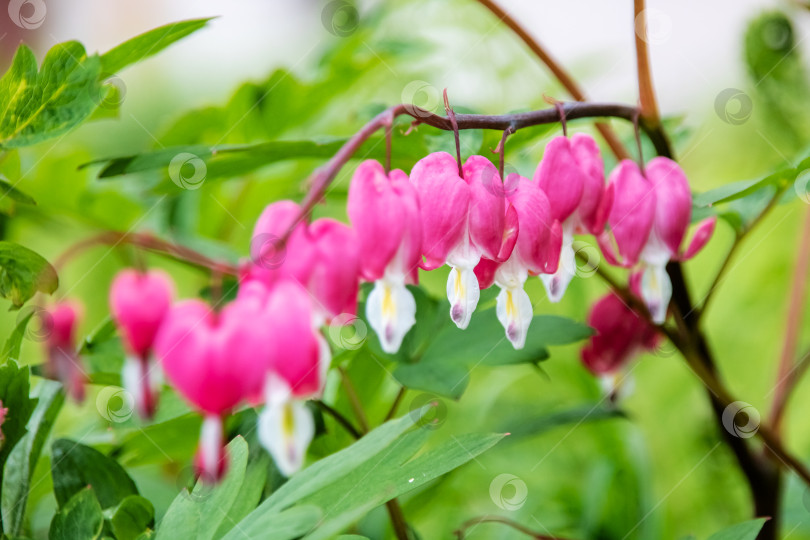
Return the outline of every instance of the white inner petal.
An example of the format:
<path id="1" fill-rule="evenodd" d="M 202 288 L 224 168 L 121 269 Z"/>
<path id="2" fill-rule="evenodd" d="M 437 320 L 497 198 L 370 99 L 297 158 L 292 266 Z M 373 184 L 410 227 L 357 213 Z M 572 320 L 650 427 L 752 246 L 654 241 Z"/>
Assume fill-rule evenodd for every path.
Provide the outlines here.
<path id="1" fill-rule="evenodd" d="M 564 232 L 559 263 L 557 271 L 552 274 L 540 274 L 540 278 L 546 290 L 548 298 L 552 303 L 556 303 L 560 301 L 576 273 L 576 263 L 575 252 L 573 246 L 573 236 L 569 228 L 564 229 Z"/>
<path id="2" fill-rule="evenodd" d="M 527 333 L 533 317 L 533 308 L 528 295 L 522 286 L 516 287 L 502 288 L 497 298 L 496 309 L 497 316 L 504 328 L 507 337 L 515 349 L 522 349 L 525 344 Z"/>
<path id="3" fill-rule="evenodd" d="M 307 449 L 314 436 L 315 428 L 313 417 L 303 402 L 296 400 L 286 400 L 282 402 L 271 403 L 259 414 L 258 431 L 259 440 L 272 456 L 281 473 L 288 477 L 300 470 L 305 458 Z"/>
<path id="4" fill-rule="evenodd" d="M 416 305 L 414 298 L 404 283 L 404 276 L 387 276 L 377 281 L 367 300 L 366 312 L 369 322 L 377 335 L 384 351 L 390 354 L 396 353 L 399 349 L 405 336 L 415 323 Z"/>
<path id="5" fill-rule="evenodd" d="M 641 290 L 642 297 L 650 313 L 653 322 L 657 324 L 663 324 L 666 319 L 668 306 L 672 295 L 672 287 L 671 282 L 665 267 L 666 261 L 662 264 L 654 265 L 646 265 L 642 275 Z"/>
<path id="6" fill-rule="evenodd" d="M 465 329 L 469 324 L 472 314 L 477 306 L 480 296 L 480 292 L 478 280 L 474 273 L 474 267 L 459 267 L 453 266 L 448 277 L 447 286 L 447 294 L 450 305 L 450 314 L 451 318 L 458 328 Z"/>
<path id="7" fill-rule="evenodd" d="M 209 415 L 204 418 L 201 429 L 200 444 L 200 453 L 202 473 L 205 478 L 212 479 L 218 478 L 219 474 L 219 463 L 222 459 L 223 429 L 221 417 Z"/>

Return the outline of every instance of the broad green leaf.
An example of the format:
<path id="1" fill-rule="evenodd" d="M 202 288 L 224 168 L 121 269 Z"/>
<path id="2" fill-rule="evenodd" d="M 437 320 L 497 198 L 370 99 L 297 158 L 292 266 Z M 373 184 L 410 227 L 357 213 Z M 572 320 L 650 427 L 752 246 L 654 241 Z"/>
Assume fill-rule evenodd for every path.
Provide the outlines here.
<path id="1" fill-rule="evenodd" d="M 7 461 L 13 449 L 27 433 L 27 425 L 38 401 L 29 397 L 30 389 L 29 370 L 27 366 L 20 367 L 12 359 L 0 366 L 0 400 L 2 407 L 8 410 L 1 427 L 3 440 L 0 446 L 0 470 L 4 470 Z"/>
<path id="2" fill-rule="evenodd" d="M 224 536 L 221 540 L 251 540 L 260 538 L 264 540 L 292 540 L 301 537 L 318 524 L 322 517 L 322 512 L 318 507 L 310 505 L 299 505 L 279 513 L 269 513 L 263 514 L 250 521 L 244 520 L 232 528 L 228 534 Z"/>
<path id="3" fill-rule="evenodd" d="M 235 525 L 257 507 L 266 484 L 271 459 L 263 447 L 259 447 L 258 451 L 252 456 L 248 460 L 244 481 L 240 489 L 240 493 L 227 513 L 227 518 L 222 521 L 214 538 L 222 538 L 230 531 L 240 538 L 245 531 L 233 530 Z M 251 428 L 255 426 L 257 421 L 255 415 L 252 416 Z"/>
<path id="4" fill-rule="evenodd" d="M 124 437 L 122 443 L 117 447 L 116 452 L 119 462 L 129 467 L 151 464 L 159 464 L 165 462 L 167 454 L 172 460 L 179 461 L 187 460 L 193 454 L 197 444 L 197 437 L 200 429 L 201 421 L 199 414 L 188 413 L 173 419 L 156 423 L 133 431 Z M 159 416 L 165 408 L 165 403 L 161 403 L 158 413 Z"/>
<path id="5" fill-rule="evenodd" d="M 54 268 L 41 256 L 28 248 L 12 242 L 0 241 L 0 295 L 11 300 L 12 304 L 16 307 L 20 307 L 38 291 L 48 294 L 54 293 L 58 286 L 58 277 Z"/>
<path id="6" fill-rule="evenodd" d="M 0 200 L 6 197 L 18 203 L 32 205 L 36 204 L 35 200 L 31 197 L 18 189 L 4 178 L 0 176 Z"/>
<path id="7" fill-rule="evenodd" d="M 150 501 L 140 496 L 132 495 L 123 499 L 119 505 L 115 508 L 110 521 L 113 532 L 117 540 L 135 540 L 153 524 L 154 518 L 154 507 Z"/>
<path id="8" fill-rule="evenodd" d="M 103 521 L 102 510 L 92 488 L 87 487 L 80 490 L 71 498 L 53 518 L 48 535 L 50 540 L 94 540 L 102 537 Z"/>
<path id="9" fill-rule="evenodd" d="M 213 488 L 199 481 L 190 494 L 185 489 L 175 498 L 157 529 L 157 539 L 193 538 L 199 540 L 211 540 L 228 517 L 231 510 L 243 493 L 248 456 L 248 446 L 244 439 L 240 436 L 232 440 L 226 448 L 228 463 L 228 469 L 224 479 Z"/>
<path id="10" fill-rule="evenodd" d="M 21 44 L 14 57 L 11 67 L 0 80 L 0 147 L 7 149 L 30 145 L 62 134 L 75 127 L 88 117 L 97 106 L 96 97 L 99 91 L 100 62 L 98 56 L 88 56 L 80 43 L 72 41 L 53 46 L 45 57 L 38 73 L 34 55 L 27 46 Z"/>
<path id="11" fill-rule="evenodd" d="M 416 363 L 401 363 L 396 366 L 393 372 L 394 377 L 404 386 L 411 389 L 434 393 L 454 399 L 459 399 L 466 389 L 469 382 L 469 367 L 464 364 L 455 363 L 429 362 L 420 361 Z"/>
<path id="12" fill-rule="evenodd" d="M 425 440 L 423 433 L 431 430 L 417 430 L 406 435 L 392 445 L 390 450 L 367 462 L 353 474 L 304 499 L 303 503 L 311 503 L 321 507 L 327 517 L 307 539 L 311 540 L 331 538 L 356 521 L 359 512 L 381 504 L 419 487 L 463 465 L 498 443 L 505 436 L 501 434 L 470 434 L 454 436 L 448 441 L 428 451 L 413 457 Z"/>
<path id="13" fill-rule="evenodd" d="M 43 379 L 36 388 L 34 394 L 38 401 L 28 423 L 28 432 L 12 450 L 5 465 L 2 482 L 2 522 L 5 530 L 13 534 L 19 534 L 22 528 L 32 477 L 43 447 L 50 433 L 52 427 L 64 403 L 65 396 L 60 383 Z"/>
<path id="14" fill-rule="evenodd" d="M 203 18 L 184 21 L 168 24 L 141 34 L 115 47 L 101 56 L 102 71 L 107 74 L 113 74 L 130 65 L 140 61 L 161 51 L 173 43 L 204 27 L 212 18 Z"/>
<path id="15" fill-rule="evenodd" d="M 262 503 L 255 511 L 248 515 L 247 520 L 256 519 L 262 514 L 286 508 L 302 498 L 317 492 L 333 482 L 350 474 L 353 470 L 382 452 L 407 430 L 418 421 L 417 415 L 406 415 L 398 419 L 387 422 L 373 430 L 350 446 L 314 463 L 296 474 Z"/>
<path id="16" fill-rule="evenodd" d="M 746 180 L 727 184 L 701 194 L 696 195 L 693 200 L 693 206 L 700 208 L 724 203 L 743 198 L 769 186 L 775 186 L 780 190 L 785 188 L 796 179 L 799 170 L 792 168 L 778 171 L 759 180 Z"/>
<path id="17" fill-rule="evenodd" d="M 764 525 L 766 518 L 760 518 L 737 524 L 722 530 L 711 535 L 707 540 L 755 540 L 758 534 Z"/>
<path id="18" fill-rule="evenodd" d="M 124 469 L 113 459 L 90 447 L 65 439 L 59 439 L 53 443 L 52 449 L 51 466 L 55 497 L 60 508 L 74 495 L 90 484 L 94 490 L 103 509 L 117 506 L 125 498 L 130 495 L 138 495 L 137 487 Z"/>

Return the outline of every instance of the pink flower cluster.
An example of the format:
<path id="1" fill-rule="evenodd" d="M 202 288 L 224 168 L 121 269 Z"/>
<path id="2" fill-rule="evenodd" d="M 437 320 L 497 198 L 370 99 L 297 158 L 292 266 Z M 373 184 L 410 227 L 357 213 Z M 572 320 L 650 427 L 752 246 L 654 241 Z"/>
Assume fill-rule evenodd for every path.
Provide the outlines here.
<path id="1" fill-rule="evenodd" d="M 205 416 L 196 464 L 206 478 L 219 478 L 224 470 L 222 417 L 242 404 L 265 405 L 259 416 L 259 437 L 286 475 L 301 467 L 315 424 L 303 401 L 321 395 L 332 356 L 320 329 L 327 323 L 338 324 L 356 314 L 360 281 L 375 283 L 366 300 L 366 316 L 385 351 L 395 353 L 416 320 L 416 303 L 406 285 L 418 283 L 418 270 L 432 270 L 448 264 L 447 292 L 450 318 L 461 329 L 468 327 L 483 287 L 499 286 L 496 314 L 514 348 L 523 348 L 533 315 L 533 305 L 523 287 L 529 276 L 539 276 L 551 301 L 559 302 L 576 271 L 574 234 L 594 234 L 609 263 L 638 269 L 637 290 L 658 324 L 665 319 L 672 289 L 664 268 L 668 261 L 692 257 L 709 239 L 715 221 L 702 223 L 685 254 L 679 250 L 691 218 L 691 196 L 685 176 L 676 163 L 663 157 L 651 160 L 644 172 L 632 161 L 621 161 L 605 185 L 603 163 L 596 142 L 587 134 L 553 138 L 531 180 L 513 173 L 503 181 L 493 163 L 481 156 L 471 156 L 461 167 L 449 153 L 435 152 L 416 163 L 409 175 L 399 169 L 387 173 L 376 160 L 359 164 L 349 186 L 347 212 L 351 226 L 328 218 L 302 223 L 300 207 L 291 200 L 269 204 L 255 224 L 250 259 L 242 267 L 237 298 L 216 310 L 198 299 L 175 302 L 172 281 L 162 272 L 125 270 L 118 275 L 110 290 L 111 310 L 128 352 L 122 379 L 143 416 L 155 413 L 160 373 Z M 596 373 L 613 370 L 634 350 L 652 343 L 646 332 L 649 326 L 610 296 L 597 303 L 589 321 L 600 331 L 583 353 L 586 364 Z M 51 341 L 52 356 L 71 351 L 73 318 Z M 76 372 L 57 373 L 62 380 L 75 381 Z"/>

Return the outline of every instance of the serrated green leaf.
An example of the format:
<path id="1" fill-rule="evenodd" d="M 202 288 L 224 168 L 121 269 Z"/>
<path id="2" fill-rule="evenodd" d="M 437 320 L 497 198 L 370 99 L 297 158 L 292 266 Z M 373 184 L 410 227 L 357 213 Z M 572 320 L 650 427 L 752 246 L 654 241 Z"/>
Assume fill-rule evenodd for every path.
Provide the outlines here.
<path id="1" fill-rule="evenodd" d="M 114 510 L 110 521 L 113 532 L 117 540 L 135 540 L 151 526 L 154 522 L 154 507 L 150 501 L 140 496 L 132 495 L 124 498 L 121 502 Z"/>
<path id="2" fill-rule="evenodd" d="M 54 293 L 58 286 L 58 277 L 55 269 L 41 256 L 35 252 L 21 245 L 5 241 L 0 241 L 0 296 L 10 299 L 14 307 L 20 307 L 38 291 L 48 294 Z"/>
<path id="3" fill-rule="evenodd" d="M 65 396 L 60 383 L 43 379 L 36 388 L 33 395 L 38 401 L 27 425 L 28 431 L 11 452 L 5 465 L 2 480 L 2 521 L 5 531 L 18 535 L 22 529 L 32 477 L 43 447 L 51 431 L 53 425 L 64 403 Z"/>
<path id="4" fill-rule="evenodd" d="M 711 535 L 707 540 L 755 540 L 757 536 L 767 520 L 766 518 L 760 518 L 737 524 L 722 530 Z"/>
<path id="5" fill-rule="evenodd" d="M 38 73 L 33 53 L 24 44 L 19 47 L 13 61 L 12 66 L 0 80 L 0 148 L 14 148 L 29 145 L 65 133 L 90 116 L 97 104 L 95 99 L 99 91 L 100 59 L 96 56 L 88 56 L 80 43 L 71 41 L 55 45 L 47 54 Z"/>
<path id="6" fill-rule="evenodd" d="M 102 510 L 91 487 L 82 489 L 73 496 L 53 518 L 48 535 L 50 540 L 92 540 L 101 538 L 103 527 L 103 517 Z"/>
<path id="7" fill-rule="evenodd" d="M 134 63 L 138 62 L 159 52 L 175 42 L 204 27 L 213 18 L 202 18 L 171 23 L 141 34 L 117 46 L 101 56 L 102 72 L 109 74 L 113 74 Z"/>
<path id="8" fill-rule="evenodd" d="M 101 505 L 105 509 L 117 506 L 126 496 L 139 494 L 136 486 L 125 470 L 113 459 L 92 448 L 67 439 L 59 439 L 53 443 L 52 449 L 51 466 L 55 498 L 61 508 L 69 499 L 88 485 L 93 487 Z"/>

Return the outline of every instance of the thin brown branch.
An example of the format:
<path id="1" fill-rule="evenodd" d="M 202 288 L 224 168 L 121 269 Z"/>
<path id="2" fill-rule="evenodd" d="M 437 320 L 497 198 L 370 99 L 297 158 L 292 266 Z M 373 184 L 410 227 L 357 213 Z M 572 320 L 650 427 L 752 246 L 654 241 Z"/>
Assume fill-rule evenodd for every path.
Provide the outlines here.
<path id="1" fill-rule="evenodd" d="M 657 101 L 652 80 L 648 46 L 647 23 L 647 14 L 645 8 L 645 0 L 634 0 L 634 17 L 635 39 L 639 92 L 642 116 L 650 125 L 655 126 L 659 124 L 660 120 Z"/>
<path id="2" fill-rule="evenodd" d="M 396 535 L 398 540 L 410 540 L 411 537 L 408 531 L 408 526 L 401 508 L 397 499 L 395 498 L 386 502 L 386 506 L 392 525 L 392 527 Z"/>
<path id="3" fill-rule="evenodd" d="M 492 0 L 476 0 L 487 9 L 516 34 L 541 61 L 566 90 L 576 101 L 583 102 L 587 101 L 586 95 L 573 78 L 525 28 Z M 611 127 L 607 123 L 595 122 L 595 126 L 617 159 L 625 159 L 629 157 L 625 148 Z"/>
<path id="4" fill-rule="evenodd" d="M 803 229 L 798 239 L 797 254 L 794 267 L 793 280 L 789 293 L 789 304 L 785 323 L 786 327 L 782 352 L 778 371 L 770 422 L 777 436 L 781 431 L 781 424 L 789 394 L 788 378 L 794 367 L 807 289 L 807 276 L 810 265 L 810 206 L 805 211 Z"/>
<path id="5" fill-rule="evenodd" d="M 537 532 L 524 525 L 505 517 L 496 515 L 485 515 L 480 517 L 471 519 L 463 523 L 454 533 L 458 540 L 464 540 L 469 530 L 483 523 L 496 523 L 506 525 L 536 540 L 566 540 L 565 538 L 554 535 L 548 535 Z"/>
<path id="6" fill-rule="evenodd" d="M 384 421 L 388 421 L 394 418 L 396 414 L 398 408 L 407 390 L 405 386 L 401 386 L 386 416 Z"/>
<path id="7" fill-rule="evenodd" d="M 192 249 L 162 239 L 148 233 L 107 231 L 83 240 L 71 246 L 66 250 L 55 260 L 54 265 L 58 270 L 62 268 L 71 260 L 85 251 L 95 246 L 102 245 L 118 246 L 123 245 L 131 245 L 149 251 L 162 254 L 179 261 L 209 270 L 215 273 L 234 276 L 239 274 L 238 267 L 229 263 L 212 259 Z"/>
<path id="8" fill-rule="evenodd" d="M 353 411 L 360 426 L 360 434 L 365 435 L 369 430 L 369 424 L 355 388 L 347 372 L 342 366 L 338 366 L 337 369 L 341 377 L 341 381 L 348 398 Z"/>
<path id="9" fill-rule="evenodd" d="M 313 208 L 322 198 L 326 190 L 339 171 L 354 155 L 365 141 L 369 139 L 374 133 L 388 125 L 398 116 L 409 115 L 415 119 L 415 123 L 428 125 L 442 130 L 453 131 L 455 126 L 449 117 L 437 115 L 410 104 L 400 104 L 387 109 L 376 116 L 351 137 L 329 161 L 313 173 L 305 182 L 311 188 L 302 202 L 300 215 L 296 223 L 306 220 Z M 477 129 L 505 130 L 511 127 L 516 131 L 526 127 L 559 122 L 561 110 L 567 120 L 588 118 L 613 117 L 631 121 L 637 112 L 637 108 L 625 104 L 607 103 L 585 103 L 564 103 L 561 109 L 551 108 L 522 113 L 498 115 L 455 114 L 455 122 L 458 130 Z M 655 133 L 651 131 L 647 133 L 652 139 Z M 292 232 L 290 228 L 282 241 Z M 647 129 L 642 122 L 642 129 Z"/>

